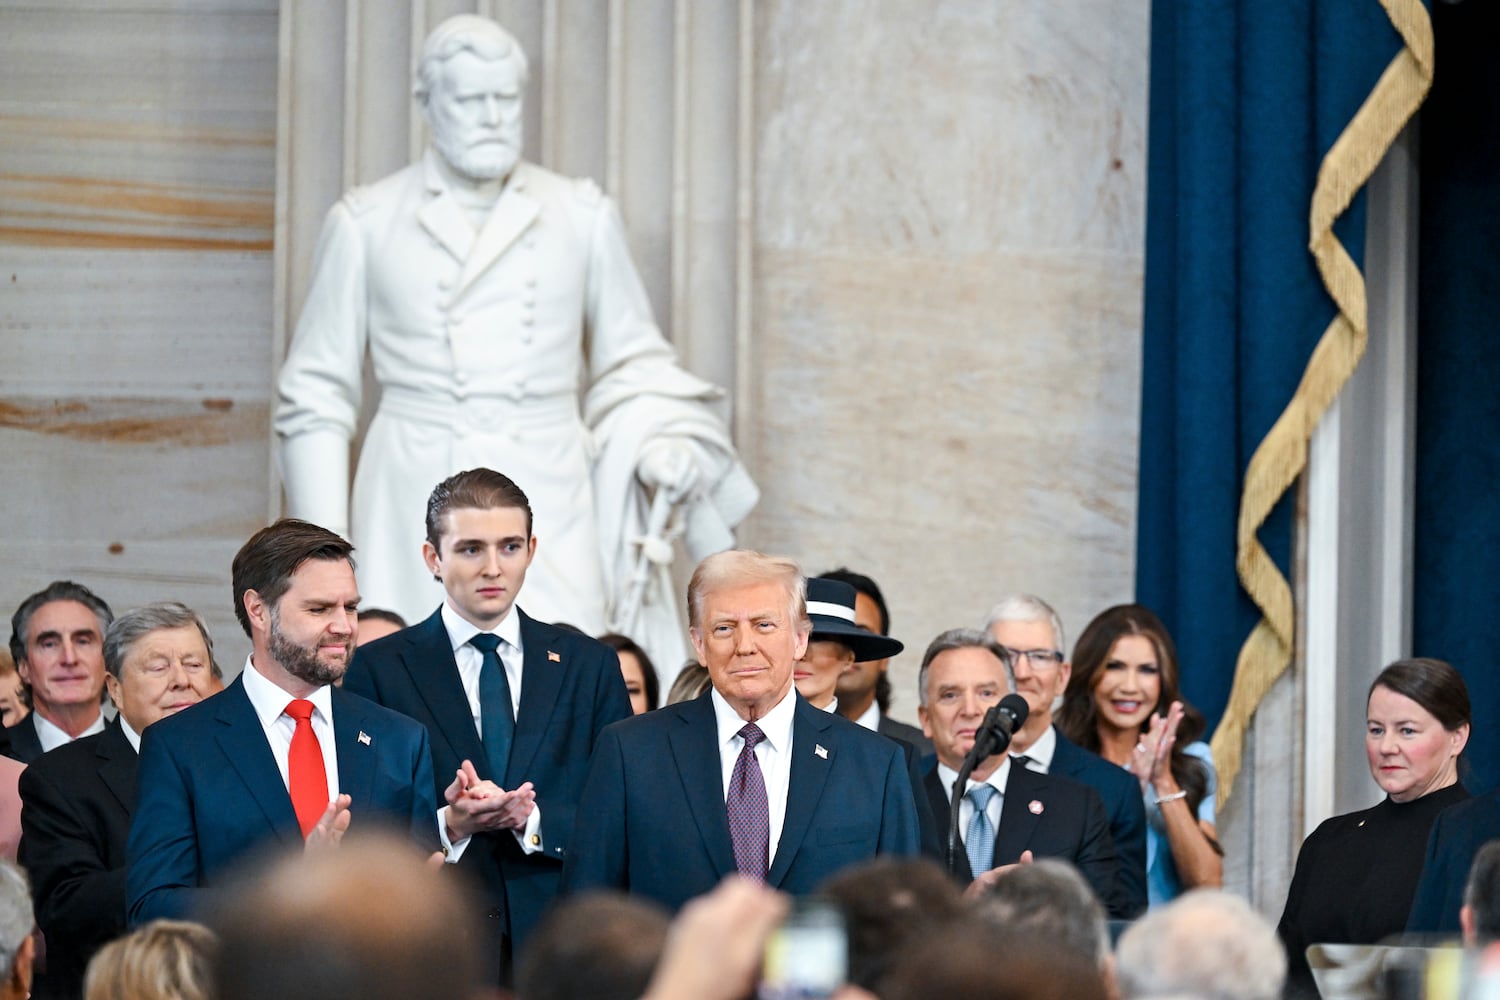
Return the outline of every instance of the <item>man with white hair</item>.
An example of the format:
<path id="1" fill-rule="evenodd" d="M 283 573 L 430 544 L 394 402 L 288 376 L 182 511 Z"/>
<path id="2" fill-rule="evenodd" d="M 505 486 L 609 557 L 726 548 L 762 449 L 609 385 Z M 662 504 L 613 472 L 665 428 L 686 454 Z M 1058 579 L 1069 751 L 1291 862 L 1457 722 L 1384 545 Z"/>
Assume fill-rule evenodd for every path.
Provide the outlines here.
<path id="1" fill-rule="evenodd" d="M 681 504 L 685 546 L 698 558 L 733 544 L 732 528 L 751 510 L 759 494 L 736 456 L 719 409 L 721 390 L 684 370 L 654 320 L 616 208 L 592 181 L 566 178 L 521 159 L 527 59 L 517 40 L 488 18 L 462 14 L 439 23 L 424 43 L 414 93 L 432 139 L 421 161 L 342 198 L 329 212 L 318 247 L 311 284 L 280 379 L 275 424 L 290 513 L 350 538 L 361 551 L 360 585 L 367 600 L 415 622 L 444 597 L 423 565 L 413 526 L 421 523 L 429 486 L 464 468 L 503 468 L 532 499 L 542 544 L 528 581 L 528 608 L 542 621 L 569 621 L 589 634 L 626 631 L 660 662 L 681 662 L 685 649 L 669 572 L 671 546 L 650 545 L 650 572 L 636 572 L 653 505 L 666 498 Z M 360 420 L 366 349 L 382 393 L 349 491 L 349 446 Z M 632 603 L 640 607 L 639 619 L 622 620 Z"/>
<path id="2" fill-rule="evenodd" d="M 1121 937 L 1115 957 L 1122 1000 L 1168 997 L 1193 997 L 1197 1000 L 1277 1000 L 1281 997 L 1287 966 L 1284 950 L 1272 924 L 1241 898 L 1219 890 L 1203 889 L 1188 892 L 1166 906 L 1155 909 L 1132 925 Z"/>
<path id="3" fill-rule="evenodd" d="M 1109 816 L 1110 832 L 1120 859 L 1119 884 L 1127 918 L 1143 913 L 1148 901 L 1146 866 L 1146 816 L 1139 784 L 1128 772 L 1077 746 L 1053 725 L 1053 713 L 1060 704 L 1072 670 L 1064 652 L 1064 630 L 1057 612 L 1039 597 L 1024 594 L 1007 597 L 993 607 L 984 628 L 1008 653 L 1017 690 L 1028 702 L 1029 714 L 1024 724 L 1013 736 L 1009 752 L 1032 771 L 1061 775 L 1096 789 Z"/>
<path id="4" fill-rule="evenodd" d="M 29 888 L 25 875 L 18 866 L 0 858 L 0 1000 L 26 1000 L 30 995 L 35 944 L 33 933 L 34 919 Z"/>

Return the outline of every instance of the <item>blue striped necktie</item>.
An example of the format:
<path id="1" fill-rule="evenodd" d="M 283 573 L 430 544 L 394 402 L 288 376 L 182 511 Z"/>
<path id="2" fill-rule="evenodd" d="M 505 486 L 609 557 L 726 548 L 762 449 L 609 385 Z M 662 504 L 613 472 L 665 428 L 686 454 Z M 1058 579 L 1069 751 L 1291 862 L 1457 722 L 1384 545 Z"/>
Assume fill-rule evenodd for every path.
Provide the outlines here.
<path id="1" fill-rule="evenodd" d="M 969 788 L 965 795 L 974 806 L 974 812 L 968 825 L 965 842 L 972 875 L 976 877 L 994 866 L 995 828 L 987 812 L 987 805 L 997 791 L 992 785 L 980 783 Z"/>

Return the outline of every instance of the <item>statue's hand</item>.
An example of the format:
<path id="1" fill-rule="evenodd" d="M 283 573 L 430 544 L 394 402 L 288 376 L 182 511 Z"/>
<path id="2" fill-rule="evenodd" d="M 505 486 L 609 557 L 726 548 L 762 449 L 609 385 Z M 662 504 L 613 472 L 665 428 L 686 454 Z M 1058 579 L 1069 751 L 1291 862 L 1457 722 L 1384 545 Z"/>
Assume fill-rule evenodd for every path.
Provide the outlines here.
<path id="1" fill-rule="evenodd" d="M 699 472 L 688 444 L 680 439 L 664 438 L 650 443 L 644 451 L 637 468 L 637 476 L 647 488 L 664 489 L 675 499 L 685 496 L 697 483 Z"/>

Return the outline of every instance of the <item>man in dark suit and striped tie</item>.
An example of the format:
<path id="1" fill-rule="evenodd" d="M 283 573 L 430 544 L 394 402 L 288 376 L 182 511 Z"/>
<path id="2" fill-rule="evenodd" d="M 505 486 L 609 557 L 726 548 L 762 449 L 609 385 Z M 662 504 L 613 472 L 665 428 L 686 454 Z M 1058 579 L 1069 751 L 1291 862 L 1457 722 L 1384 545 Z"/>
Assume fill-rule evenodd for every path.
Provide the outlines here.
<path id="1" fill-rule="evenodd" d="M 564 891 L 609 887 L 644 895 L 675 909 L 735 871 L 793 895 L 809 893 L 834 872 L 879 854 L 912 855 L 919 845 L 914 793 L 903 750 L 896 744 L 833 713 L 814 709 L 794 688 L 793 667 L 806 651 L 811 624 L 807 617 L 805 583 L 795 563 L 742 549 L 711 555 L 698 566 L 689 585 L 690 634 L 700 662 L 708 668 L 713 687 L 703 696 L 609 726 L 602 734 L 583 794 L 575 845 L 565 868 Z"/>
<path id="2" fill-rule="evenodd" d="M 960 804 L 956 875 L 965 883 L 997 868 L 1034 858 L 1053 857 L 1068 861 L 1079 869 L 1112 917 L 1122 917 L 1127 904 L 1118 883 L 1118 858 L 1100 798 L 1092 788 L 1065 778 L 1031 772 L 1002 751 L 980 761 L 971 774 Z M 922 701 L 918 714 L 937 751 L 922 777 L 932 810 L 946 832 L 953 786 L 987 711 L 1013 687 L 1006 652 L 985 633 L 970 629 L 951 629 L 929 643 L 918 675 Z"/>
<path id="3" fill-rule="evenodd" d="M 993 607 L 985 627 L 990 636 L 1005 649 L 1010 660 L 1017 693 L 1026 699 L 1030 713 L 1014 735 L 1009 749 L 1030 771 L 1067 777 L 1092 787 L 1099 795 L 1109 817 L 1111 835 L 1120 856 L 1120 890 L 1124 909 L 1115 916 L 1132 919 L 1145 911 L 1148 900 L 1146 868 L 1146 816 L 1139 782 L 1128 772 L 1069 741 L 1053 723 L 1053 711 L 1060 703 L 1072 670 L 1064 651 L 1063 625 L 1057 613 L 1045 600 L 1026 594 L 1007 597 Z"/>

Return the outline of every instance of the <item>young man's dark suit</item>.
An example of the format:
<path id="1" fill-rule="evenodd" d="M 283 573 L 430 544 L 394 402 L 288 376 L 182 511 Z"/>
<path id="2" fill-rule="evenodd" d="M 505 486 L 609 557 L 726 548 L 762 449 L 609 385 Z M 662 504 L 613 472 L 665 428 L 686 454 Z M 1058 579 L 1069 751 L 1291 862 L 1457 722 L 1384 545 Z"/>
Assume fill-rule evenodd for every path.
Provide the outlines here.
<path id="1" fill-rule="evenodd" d="M 1023 851 L 1031 850 L 1036 858 L 1050 857 L 1068 861 L 1079 869 L 1111 917 L 1122 917 L 1126 905 L 1118 883 L 1119 859 L 1109 833 L 1108 821 L 1097 792 L 1070 779 L 1031 771 L 1012 761 L 1003 800 L 991 868 L 1018 862 Z M 937 771 L 938 761 L 931 757 L 924 770 L 923 782 L 946 849 L 950 797 Z M 966 884 L 973 879 L 965 850 L 959 849 L 959 878 Z M 945 856 L 936 859 L 946 864 Z"/>
<path id="2" fill-rule="evenodd" d="M 201 919 L 214 885 L 248 855 L 262 849 L 299 847 L 304 841 L 288 790 L 241 677 L 220 693 L 152 725 L 143 733 L 136 808 L 128 842 L 128 917 L 133 926 L 158 918 Z M 427 733 L 410 719 L 340 689 L 330 689 L 340 793 L 352 796 L 350 836 L 377 829 L 409 831 L 418 846 L 437 849 L 436 805 Z"/>
<path id="3" fill-rule="evenodd" d="M 22 834 L 17 860 L 28 872 L 36 905 L 36 920 L 47 941 L 47 969 L 32 986 L 35 998 L 79 996 L 88 961 L 100 947 L 126 931 L 126 842 L 136 798 L 139 756 L 116 720 L 104 732 L 59 746 L 38 758 L 21 773 L 19 783 Z"/>
<path id="4" fill-rule="evenodd" d="M 477 834 L 456 866 L 469 871 L 491 903 L 486 936 L 491 950 L 490 965 L 499 968 L 508 931 L 512 956 L 529 935 L 556 894 L 564 857 L 572 850 L 579 797 L 598 735 L 606 725 L 632 715 L 616 652 L 595 639 L 532 620 L 517 608 L 524 656 L 520 700 L 506 775 L 490 775 L 484 748 L 472 716 L 440 610 L 417 625 L 359 648 L 344 687 L 423 723 L 431 738 L 438 801 L 464 760 L 470 760 L 480 775 L 509 790 L 531 780 L 540 812 L 544 851 L 526 855 L 511 831 Z"/>
<path id="5" fill-rule="evenodd" d="M 728 823 L 716 718 L 710 694 L 612 725 L 602 736 L 584 794 L 588 807 L 578 820 L 577 845 L 568 858 L 563 890 L 616 889 L 646 896 L 674 909 L 713 888 L 736 868 Z M 880 854 L 917 855 L 920 837 L 906 755 L 896 743 L 836 715 L 815 709 L 793 690 L 796 699 L 784 825 L 767 874 L 767 885 L 796 896 L 811 893 L 832 873 Z"/>
<path id="6" fill-rule="evenodd" d="M 1120 919 L 1132 919 L 1145 911 L 1149 902 L 1146 878 L 1146 815 L 1139 781 L 1130 773 L 1071 742 L 1054 726 L 1056 742 L 1049 774 L 1060 775 L 1091 787 L 1098 792 L 1109 818 L 1110 833 L 1120 860 L 1119 874 L 1124 912 Z"/>

